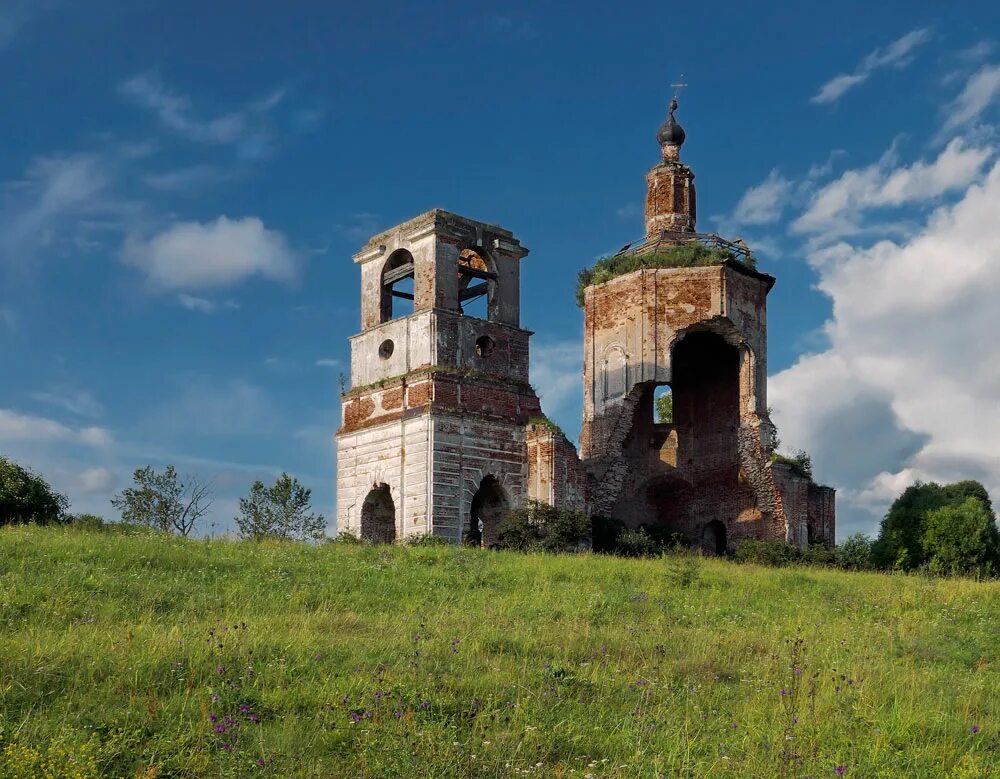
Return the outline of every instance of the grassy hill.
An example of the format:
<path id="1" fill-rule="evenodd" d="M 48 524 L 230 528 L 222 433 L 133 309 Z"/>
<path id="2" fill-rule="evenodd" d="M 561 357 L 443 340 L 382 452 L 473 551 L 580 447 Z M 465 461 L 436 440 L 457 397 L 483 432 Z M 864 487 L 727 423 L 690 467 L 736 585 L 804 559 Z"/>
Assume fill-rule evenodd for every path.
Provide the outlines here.
<path id="1" fill-rule="evenodd" d="M 695 558 L 634 561 L 593 556 L 525 556 L 459 548 L 262 545 L 24 527 L 0 529 L 0 777 L 70 776 L 551 777 L 835 777 L 948 777 L 1000 777 L 1000 584 L 801 569 L 771 570 Z"/>

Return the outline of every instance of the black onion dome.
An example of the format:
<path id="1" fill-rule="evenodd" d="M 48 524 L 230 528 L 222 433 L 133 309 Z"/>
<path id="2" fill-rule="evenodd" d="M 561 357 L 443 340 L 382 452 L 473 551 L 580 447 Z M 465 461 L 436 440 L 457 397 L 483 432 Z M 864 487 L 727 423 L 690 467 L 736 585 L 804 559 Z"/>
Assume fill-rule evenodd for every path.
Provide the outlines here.
<path id="1" fill-rule="evenodd" d="M 657 139 L 661 146 L 668 145 L 681 146 L 684 142 L 686 136 L 682 126 L 675 120 L 674 113 L 678 106 L 677 100 L 673 99 L 670 104 L 668 116 L 657 132 Z"/>

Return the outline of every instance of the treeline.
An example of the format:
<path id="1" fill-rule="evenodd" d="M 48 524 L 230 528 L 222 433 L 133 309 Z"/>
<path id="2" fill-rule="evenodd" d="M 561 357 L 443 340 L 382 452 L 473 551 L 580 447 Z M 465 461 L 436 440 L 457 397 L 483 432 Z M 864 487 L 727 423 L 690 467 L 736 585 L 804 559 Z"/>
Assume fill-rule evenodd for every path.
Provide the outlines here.
<path id="1" fill-rule="evenodd" d="M 0 456 L 0 525 L 33 522 L 37 524 L 73 524 L 86 529 L 116 529 L 131 531 L 139 528 L 187 536 L 197 529 L 213 504 L 213 484 L 194 477 L 181 477 L 172 464 L 160 472 L 146 465 L 134 471 L 132 485 L 122 490 L 111 499 L 111 504 L 120 514 L 121 522 L 110 522 L 95 514 L 72 514 L 68 512 L 69 502 L 66 497 L 54 491 L 41 476 L 11 460 Z M 325 537 L 326 519 L 311 511 L 311 491 L 286 473 L 282 473 L 270 486 L 259 480 L 253 482 L 247 495 L 239 501 L 239 512 L 234 519 L 240 538 L 261 540 L 266 538 L 316 541 Z"/>
<path id="2" fill-rule="evenodd" d="M 735 561 L 775 566 L 822 565 L 854 570 L 925 572 L 933 575 L 989 577 L 1000 576 L 1000 534 L 988 492 L 978 481 L 963 481 L 951 484 L 917 483 L 908 488 L 894 501 L 881 522 L 877 538 L 855 533 L 837 546 L 814 545 L 804 549 L 780 541 L 744 540 L 729 551 Z M 202 521 L 213 502 L 213 485 L 196 478 L 182 478 L 171 464 L 161 472 L 147 466 L 135 470 L 132 485 L 116 494 L 110 503 L 121 514 L 121 522 L 108 522 L 98 515 L 70 514 L 66 497 L 52 490 L 41 476 L 6 458 L 0 456 L 0 526 L 15 523 L 72 523 L 81 527 L 131 530 L 143 528 L 189 536 Z M 558 553 L 586 551 L 630 557 L 657 556 L 665 553 L 697 551 L 697 541 L 669 531 L 664 525 L 645 525 L 632 529 L 615 520 L 556 508 L 530 500 L 525 506 L 510 511 L 500 523 L 497 548 Z M 234 520 L 240 539 L 325 540 L 326 519 L 311 509 L 311 491 L 285 472 L 270 486 L 257 479 L 239 502 L 239 511 Z M 433 538 L 407 539 L 411 543 L 437 543 Z M 341 532 L 339 542 L 361 541 Z"/>

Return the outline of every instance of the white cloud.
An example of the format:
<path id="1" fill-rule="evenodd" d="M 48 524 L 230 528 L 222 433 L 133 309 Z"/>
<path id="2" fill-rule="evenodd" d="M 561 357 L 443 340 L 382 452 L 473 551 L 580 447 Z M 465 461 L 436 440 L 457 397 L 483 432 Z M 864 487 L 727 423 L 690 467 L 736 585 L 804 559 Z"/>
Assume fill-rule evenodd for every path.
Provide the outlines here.
<path id="1" fill-rule="evenodd" d="M 292 281 L 296 275 L 298 259 L 281 233 L 265 228 L 261 220 L 255 217 L 232 219 L 223 216 L 210 223 L 185 222 L 177 223 L 148 239 L 132 234 L 126 240 L 122 255 L 125 262 L 144 271 L 152 288 L 162 291 L 195 290 L 231 286 L 254 276 L 285 282 Z"/>
<path id="2" fill-rule="evenodd" d="M 917 479 L 951 481 L 969 477 L 983 481 L 995 499 L 1000 499 L 1000 342 L 1000 305 L 1000 163 L 996 163 L 981 182 L 969 185 L 957 203 L 938 207 L 914 234 L 899 242 L 884 240 L 863 248 L 840 243 L 810 257 L 819 274 L 819 288 L 833 300 L 833 316 L 825 328 L 831 345 L 823 352 L 807 356 L 770 379 L 770 399 L 784 444 L 791 448 L 803 447 L 812 453 L 818 477 L 840 488 L 841 536 L 856 530 L 874 531 L 876 518 L 903 487 Z M 886 187 L 897 173 L 885 170 L 879 179 L 880 200 L 904 198 L 908 186 Z M 943 182 L 925 169 L 919 179 Z"/>
<path id="3" fill-rule="evenodd" d="M 106 200 L 111 178 L 110 162 L 100 155 L 89 153 L 37 157 L 29 164 L 22 178 L 6 185 L 6 202 L 0 214 L 0 261 L 14 262 L 33 255 L 39 248 L 57 242 L 70 229 L 80 226 L 82 217 L 108 211 L 110 207 Z"/>
<path id="4" fill-rule="evenodd" d="M 764 181 L 748 189 L 737 204 L 732 217 L 733 221 L 739 224 L 754 225 L 771 224 L 779 220 L 794 189 L 793 183 L 781 175 L 777 169 L 772 169 Z"/>
<path id="5" fill-rule="evenodd" d="M 932 201 L 949 192 L 963 189 L 979 177 L 986 163 L 995 153 L 990 147 L 970 147 L 960 138 L 955 138 L 932 163 L 919 161 L 908 167 L 895 167 L 896 152 L 894 146 L 876 163 L 864 168 L 845 171 L 841 176 L 817 190 L 812 196 L 805 212 L 798 217 L 792 226 L 793 232 L 820 235 L 828 239 L 858 232 L 864 212 L 876 208 L 898 207 L 905 204 Z"/>
<path id="6" fill-rule="evenodd" d="M 957 129 L 974 123 L 981 117 L 984 111 L 1000 97 L 1000 65 L 986 65 L 971 76 L 959 96 L 945 108 L 946 120 L 941 133 L 947 135 Z"/>
<path id="7" fill-rule="evenodd" d="M 21 413 L 10 409 L 0 409 L 0 443 L 25 442 L 55 442 L 80 443 L 91 446 L 104 446 L 112 442 L 110 433 L 103 428 L 93 426 L 75 429 L 54 420 L 34 415 Z"/>
<path id="8" fill-rule="evenodd" d="M 134 76 L 121 84 L 119 88 L 123 95 L 134 103 L 155 113 L 164 126 L 181 136 L 195 142 L 217 145 L 237 145 L 246 157 L 256 157 L 265 152 L 272 134 L 265 121 L 265 115 L 281 103 L 286 93 L 284 89 L 276 90 L 240 109 L 221 114 L 213 118 L 204 119 L 196 117 L 191 100 L 187 97 L 171 90 L 153 73 L 142 73 Z"/>
<path id="9" fill-rule="evenodd" d="M 30 397 L 38 401 L 61 408 L 75 415 L 96 418 L 104 415 L 104 407 L 90 392 L 70 387 L 57 386 L 45 391 L 31 393 Z"/>
<path id="10" fill-rule="evenodd" d="M 80 489 L 85 492 L 90 493 L 100 493 L 108 491 L 111 487 L 113 482 L 113 475 L 110 469 L 103 467 L 94 467 L 90 468 L 86 468 L 77 475 L 77 481 Z"/>
<path id="11" fill-rule="evenodd" d="M 876 48 L 861 60 L 853 73 L 837 75 L 821 86 L 819 90 L 810 100 L 816 104 L 834 103 L 848 91 L 867 80 L 875 70 L 887 67 L 904 68 L 912 59 L 911 54 L 918 47 L 930 39 L 931 33 L 927 27 L 910 32 L 885 47 Z"/>
<path id="12" fill-rule="evenodd" d="M 323 358 L 316 360 L 315 365 L 318 367 L 326 367 L 333 368 L 341 366 L 341 361 L 337 359 L 333 358 Z"/>
<path id="13" fill-rule="evenodd" d="M 563 428 L 571 440 L 575 440 L 580 425 L 582 397 L 582 373 L 583 349 L 580 341 L 560 341 L 531 345 L 530 379 L 541 400 L 544 413 Z"/>
<path id="14" fill-rule="evenodd" d="M 187 167 L 147 174 L 143 178 L 143 182 L 152 189 L 167 192 L 197 194 L 206 186 L 226 181 L 232 178 L 232 174 L 213 165 L 196 165 Z"/>
<path id="15" fill-rule="evenodd" d="M 240 307 L 238 302 L 230 299 L 219 301 L 214 301 L 206 298 L 189 295 L 181 292 L 177 297 L 178 302 L 186 309 L 200 313 L 206 314 L 210 314 L 222 309 L 227 309 L 234 310 Z"/>

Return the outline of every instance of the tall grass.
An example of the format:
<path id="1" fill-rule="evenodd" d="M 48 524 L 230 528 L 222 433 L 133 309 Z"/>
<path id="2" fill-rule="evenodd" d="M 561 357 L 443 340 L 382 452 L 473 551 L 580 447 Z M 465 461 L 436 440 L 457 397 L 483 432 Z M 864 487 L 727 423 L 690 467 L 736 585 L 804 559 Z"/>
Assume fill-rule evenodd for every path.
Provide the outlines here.
<path id="1" fill-rule="evenodd" d="M 0 777 L 76 776 L 517 777 L 804 777 L 979 777 L 1000 775 L 1000 584 L 799 568 L 775 570 L 697 559 L 626 560 L 588 555 L 542 556 L 434 546 L 398 547 L 234 543 L 19 527 L 0 531 Z"/>

